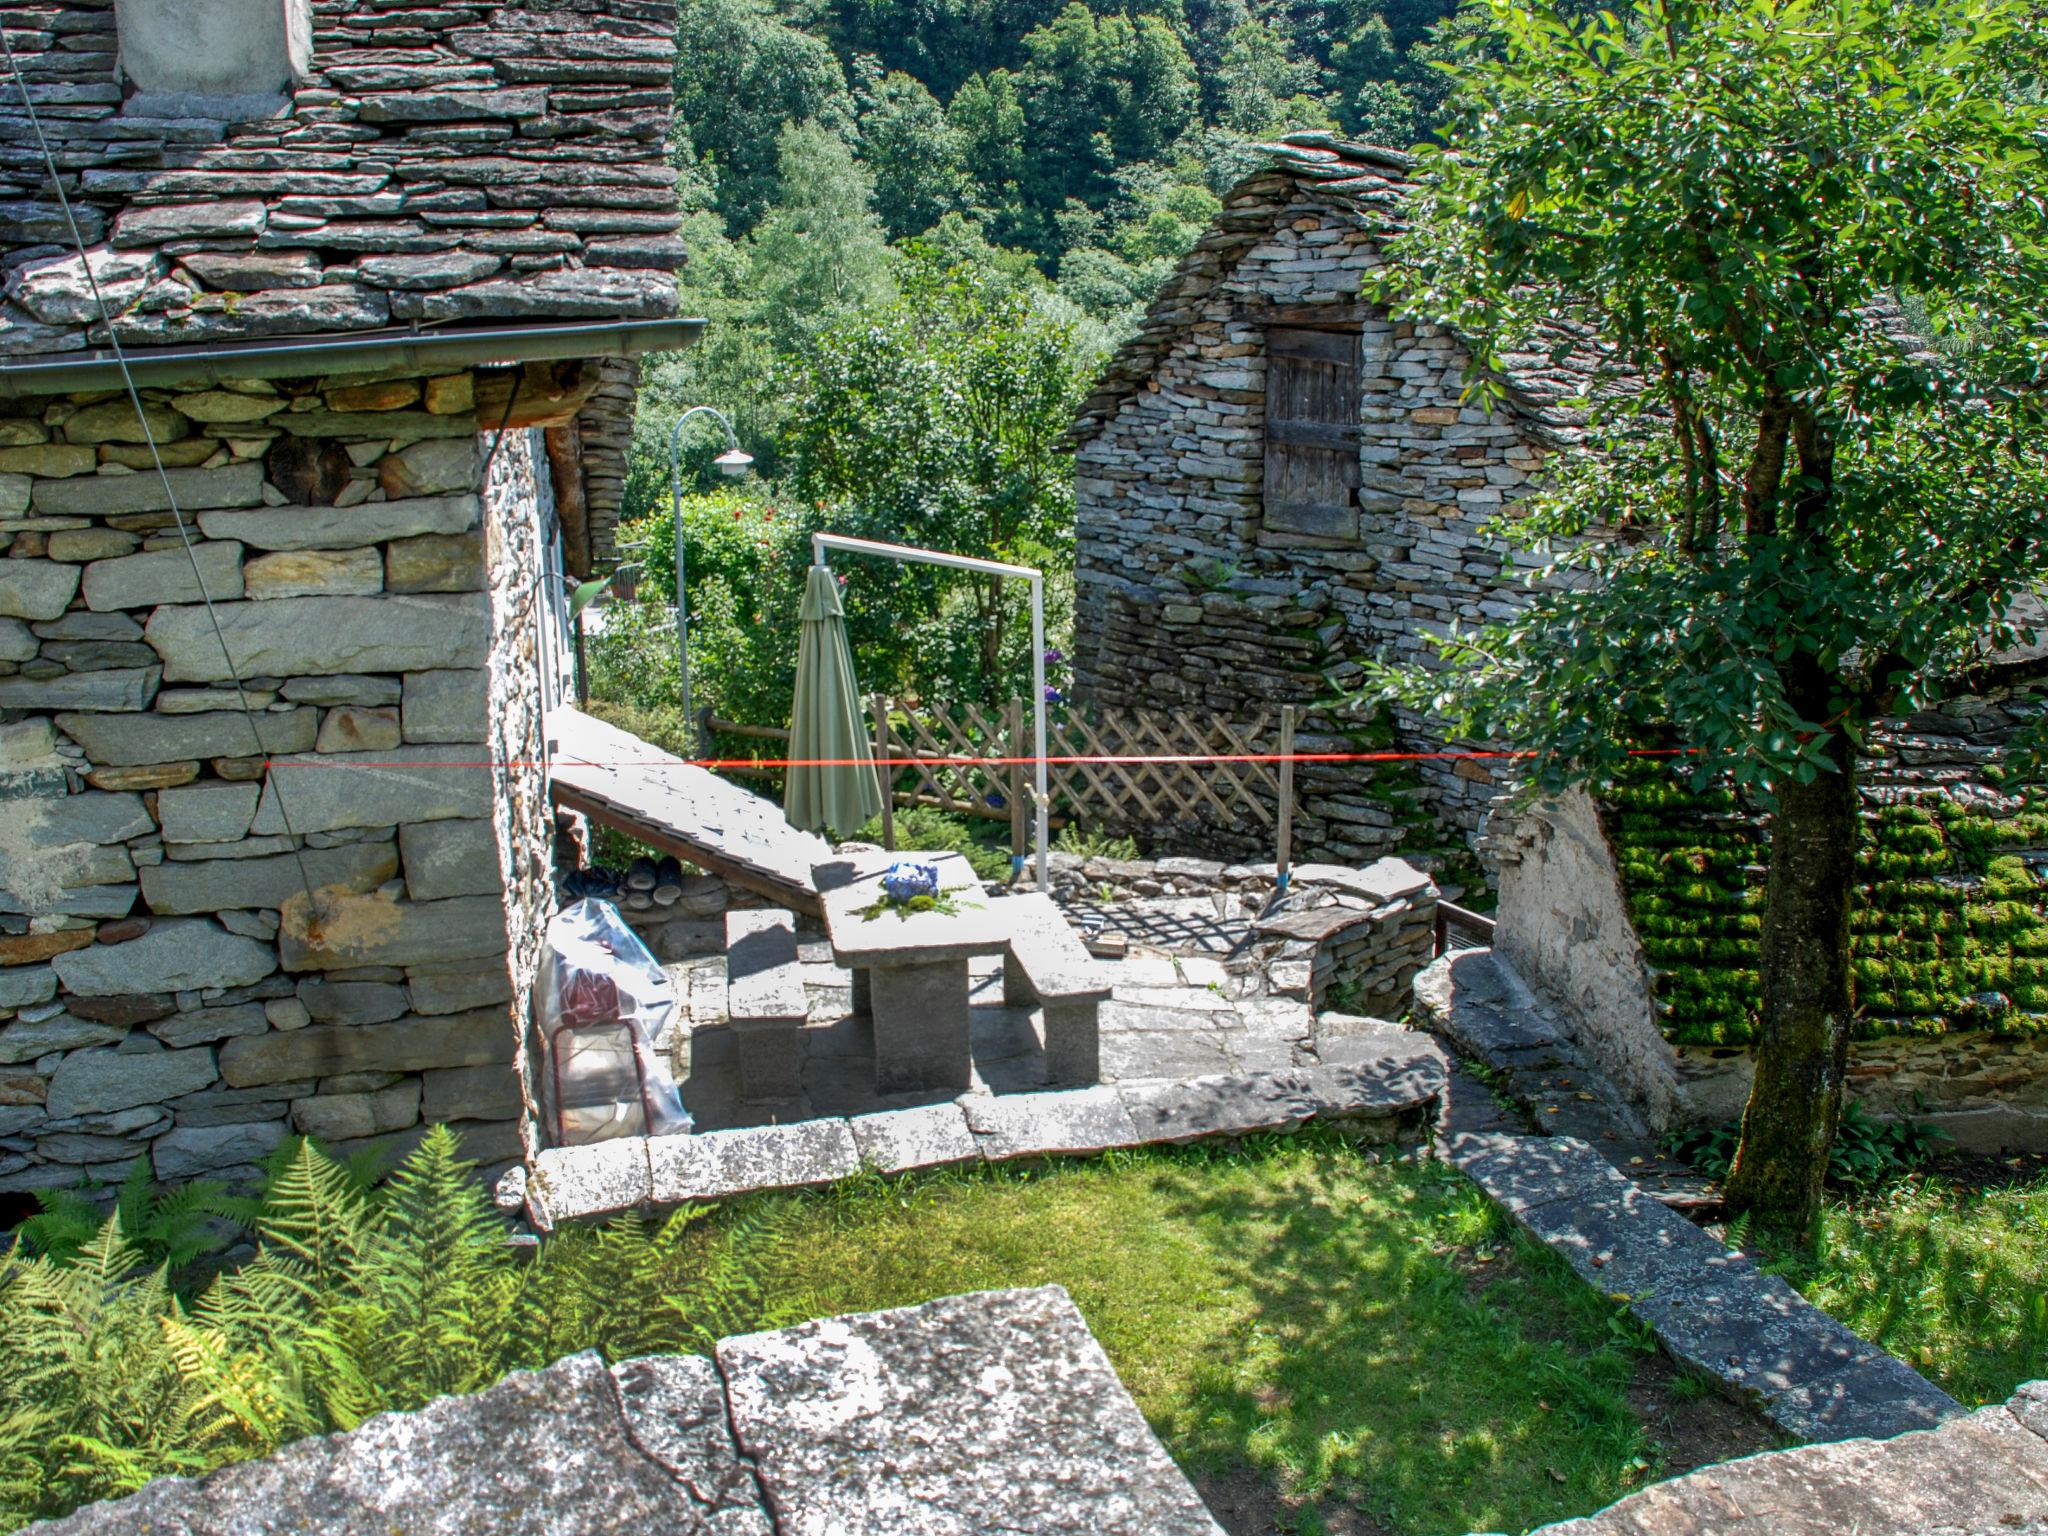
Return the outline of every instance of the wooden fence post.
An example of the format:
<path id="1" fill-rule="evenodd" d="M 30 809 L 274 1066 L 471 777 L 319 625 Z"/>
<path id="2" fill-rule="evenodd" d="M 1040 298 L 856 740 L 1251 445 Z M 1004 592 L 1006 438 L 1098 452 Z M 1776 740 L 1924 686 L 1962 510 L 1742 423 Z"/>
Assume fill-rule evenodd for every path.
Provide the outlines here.
<path id="1" fill-rule="evenodd" d="M 1276 867 L 1277 871 L 1276 889 L 1284 892 L 1288 885 L 1291 861 L 1292 824 L 1294 811 L 1294 742 L 1296 711 L 1292 703 L 1281 706 L 1280 734 L 1279 794 Z"/>
<path id="2" fill-rule="evenodd" d="M 881 792 L 881 813 L 884 849 L 895 852 L 894 817 L 894 776 L 891 755 L 888 702 L 883 695 L 873 695 L 870 700 L 875 732 L 875 756 Z"/>
<path id="3" fill-rule="evenodd" d="M 1022 866 L 1027 844 L 1025 807 L 1028 793 L 1026 772 L 1021 760 L 1026 757 L 1022 699 L 1014 697 L 1008 703 L 1007 751 L 1003 754 L 1011 759 L 1008 776 L 1008 793 L 1011 816 L 1012 868 L 1013 877 Z"/>

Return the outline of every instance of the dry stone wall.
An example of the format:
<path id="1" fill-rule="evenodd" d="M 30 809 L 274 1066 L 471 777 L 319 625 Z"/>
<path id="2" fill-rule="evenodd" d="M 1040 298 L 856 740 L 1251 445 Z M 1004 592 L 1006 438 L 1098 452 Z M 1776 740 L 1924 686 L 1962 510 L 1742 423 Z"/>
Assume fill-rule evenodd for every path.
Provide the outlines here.
<path id="1" fill-rule="evenodd" d="M 1507 612 L 1520 590 L 1480 527 L 1525 487 L 1545 456 L 1535 431 L 1509 412 L 1460 403 L 1467 353 L 1454 337 L 1434 327 L 1394 322 L 1359 301 L 1361 279 L 1380 265 L 1378 221 L 1362 217 L 1357 204 L 1275 172 L 1245 184 L 1212 240 L 1226 251 L 1196 295 L 1155 309 L 1149 323 L 1171 333 L 1143 383 L 1087 430 L 1077 450 L 1076 693 L 1087 702 L 1124 707 L 1191 706 L 1242 717 L 1281 702 L 1312 703 L 1357 674 L 1360 657 L 1427 658 L 1426 634 Z M 1263 515 L 1265 326 L 1274 323 L 1351 327 L 1359 332 L 1361 484 L 1356 536 L 1324 538 L 1266 528 Z M 1371 766 L 1302 764 L 1296 844 L 1307 856 L 1362 863 L 1397 848 L 1418 812 L 1469 831 L 1496 789 L 1485 763 L 1424 763 L 1405 773 Z M 1312 715 L 1297 742 L 1302 751 L 1349 751 L 1390 745 L 1358 722 Z M 1425 721 L 1405 716 L 1395 722 L 1399 742 L 1442 745 Z M 1254 836 L 1243 849 L 1211 846 L 1221 856 L 1254 854 Z M 1248 246 L 1241 228 L 1263 231 Z"/>
<path id="2" fill-rule="evenodd" d="M 143 395 L 194 542 L 189 557 L 126 400 L 98 395 L 0 404 L 0 1185 L 0 1193 L 119 1177 L 140 1157 L 163 1179 L 245 1170 L 293 1130 L 347 1149 L 449 1120 L 485 1162 L 519 1154 L 513 1013 L 532 965 L 551 829 L 540 775 L 517 767 L 539 760 L 537 476 L 527 435 L 508 434 L 484 491 L 473 379 L 339 379 L 229 383 Z M 208 598 L 254 715 L 242 712 Z"/>

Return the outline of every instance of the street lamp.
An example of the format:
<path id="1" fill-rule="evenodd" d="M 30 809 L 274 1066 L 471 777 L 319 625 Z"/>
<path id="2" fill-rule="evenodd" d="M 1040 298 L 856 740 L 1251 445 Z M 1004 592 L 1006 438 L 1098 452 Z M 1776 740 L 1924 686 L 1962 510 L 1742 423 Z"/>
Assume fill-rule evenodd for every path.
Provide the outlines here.
<path id="1" fill-rule="evenodd" d="M 723 427 L 729 448 L 713 461 L 727 478 L 744 475 L 754 459 L 742 450 L 730 421 L 716 408 L 701 405 L 685 410 L 677 420 L 671 434 L 672 525 L 674 548 L 677 640 L 679 659 L 681 707 L 685 720 L 693 719 L 688 652 L 685 574 L 685 542 L 681 509 L 682 485 L 680 462 L 680 440 L 685 423 L 699 414 L 712 416 Z"/>

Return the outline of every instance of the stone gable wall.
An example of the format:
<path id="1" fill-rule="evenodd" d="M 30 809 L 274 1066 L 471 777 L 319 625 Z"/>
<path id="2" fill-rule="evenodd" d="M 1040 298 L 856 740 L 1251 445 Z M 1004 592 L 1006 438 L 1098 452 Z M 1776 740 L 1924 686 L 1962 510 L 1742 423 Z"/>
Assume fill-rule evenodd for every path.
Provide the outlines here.
<path id="1" fill-rule="evenodd" d="M 552 822 L 544 802 L 536 629 L 540 574 L 535 434 L 509 433 L 482 494 L 479 419 L 502 420 L 508 377 L 466 374 L 436 379 L 305 379 L 143 392 L 209 595 L 242 672 L 255 722 L 238 709 L 223 654 L 126 399 L 111 394 L 0 403 L 0 809 L 0 1193 L 118 1178 L 141 1156 L 165 1179 L 245 1171 L 290 1131 L 312 1134 L 343 1150 L 451 1121 L 483 1162 L 519 1155 L 515 1024 L 537 945 Z"/>
<path id="2" fill-rule="evenodd" d="M 1355 208 L 1289 182 L 1266 181 L 1278 190 L 1232 214 L 1262 213 L 1272 230 L 1175 319 L 1182 328 L 1144 384 L 1077 451 L 1076 696 L 1107 707 L 1194 707 L 1243 718 L 1282 702 L 1308 704 L 1331 696 L 1330 678 L 1354 678 L 1358 658 L 1426 656 L 1425 633 L 1506 612 L 1520 590 L 1478 528 L 1524 487 L 1544 456 L 1536 432 L 1508 413 L 1460 403 L 1467 353 L 1443 330 L 1392 321 L 1358 303 L 1361 276 L 1381 264 L 1376 237 Z M 1361 484 L 1358 538 L 1340 541 L 1265 530 L 1262 524 L 1265 324 L 1322 324 L 1353 324 L 1361 332 Z M 1495 789 L 1484 763 L 1421 763 L 1407 773 L 1348 765 L 1301 767 L 1296 838 L 1304 857 L 1366 862 L 1402 844 L 1405 821 L 1435 819 L 1469 833 Z M 1300 750 L 1354 750 L 1389 745 L 1351 721 L 1312 716 Z M 1254 833 L 1212 828 L 1202 851 L 1228 857 L 1271 856 Z M 1442 746 L 1426 721 L 1405 715 L 1394 722 L 1397 745 Z"/>

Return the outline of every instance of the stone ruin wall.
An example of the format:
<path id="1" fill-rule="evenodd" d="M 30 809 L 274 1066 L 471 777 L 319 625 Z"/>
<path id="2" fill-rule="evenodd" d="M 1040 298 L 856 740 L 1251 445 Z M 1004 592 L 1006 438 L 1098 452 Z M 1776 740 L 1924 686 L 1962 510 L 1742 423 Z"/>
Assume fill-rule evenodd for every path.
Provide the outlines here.
<path id="1" fill-rule="evenodd" d="M 480 496 L 479 419 L 502 420 L 508 377 L 462 373 L 439 378 L 240 382 L 144 396 L 210 595 L 242 669 L 257 725 L 243 714 L 128 401 L 110 393 L 0 404 L 0 859 L 0 1194 L 118 1178 L 141 1156 L 162 1179 L 241 1174 L 294 1130 L 346 1151 L 449 1121 L 484 1163 L 520 1155 L 514 1030 L 540 931 L 552 828 L 540 775 L 477 765 L 535 762 L 540 741 L 534 443 L 515 429 Z"/>
<path id="2" fill-rule="evenodd" d="M 1503 809 L 1494 819 L 1482 849 L 1498 873 L 1496 951 L 1563 1016 L 1589 1058 L 1619 1086 L 1653 1129 L 1720 1124 L 1740 1115 L 1755 1067 L 1751 1047 L 1669 1043 L 1658 1029 L 1648 961 L 1630 923 L 1617 862 L 1591 798 L 1575 792 L 1537 804 Z M 1904 1034 L 1850 1043 L 1848 1093 L 1874 1116 L 1924 1120 L 1947 1132 L 1963 1151 L 2048 1150 L 2048 1039 L 1960 1029 L 1932 1037 Z M 1938 792 L 2002 819 L 2020 810 L 2020 798 L 1991 782 L 1984 770 L 1997 762 L 2019 726 L 2042 707 L 2036 695 L 2025 691 L 1961 699 L 1875 731 L 1859 770 L 1866 808 Z"/>
<path id="3" fill-rule="evenodd" d="M 1111 709 L 1193 707 L 1242 719 L 1284 703 L 1308 704 L 1332 696 L 1330 677 L 1355 681 L 1359 658 L 1426 659 L 1425 633 L 1505 614 L 1519 589 L 1501 576 L 1502 549 L 1478 533 L 1543 462 L 1529 430 L 1503 414 L 1459 403 L 1467 354 L 1448 333 L 1365 313 L 1362 321 L 1362 477 L 1358 538 L 1341 542 L 1263 528 L 1264 325 L 1357 317 L 1360 278 L 1382 261 L 1359 215 L 1289 181 L 1265 208 L 1272 231 L 1184 313 L 1164 316 L 1182 330 L 1151 376 L 1077 452 L 1076 696 Z M 1497 787 L 1484 763 L 1461 761 L 1398 769 L 1306 764 L 1297 769 L 1296 846 L 1302 857 L 1363 863 L 1396 850 L 1413 823 L 1473 832 Z M 1253 828 L 1168 829 L 1152 840 L 1226 858 L 1272 858 L 1271 835 Z M 1311 715 L 1296 738 L 1301 751 L 1370 749 L 1363 722 Z M 1441 747 L 1425 720 L 1404 714 L 1395 720 L 1395 746 Z"/>

